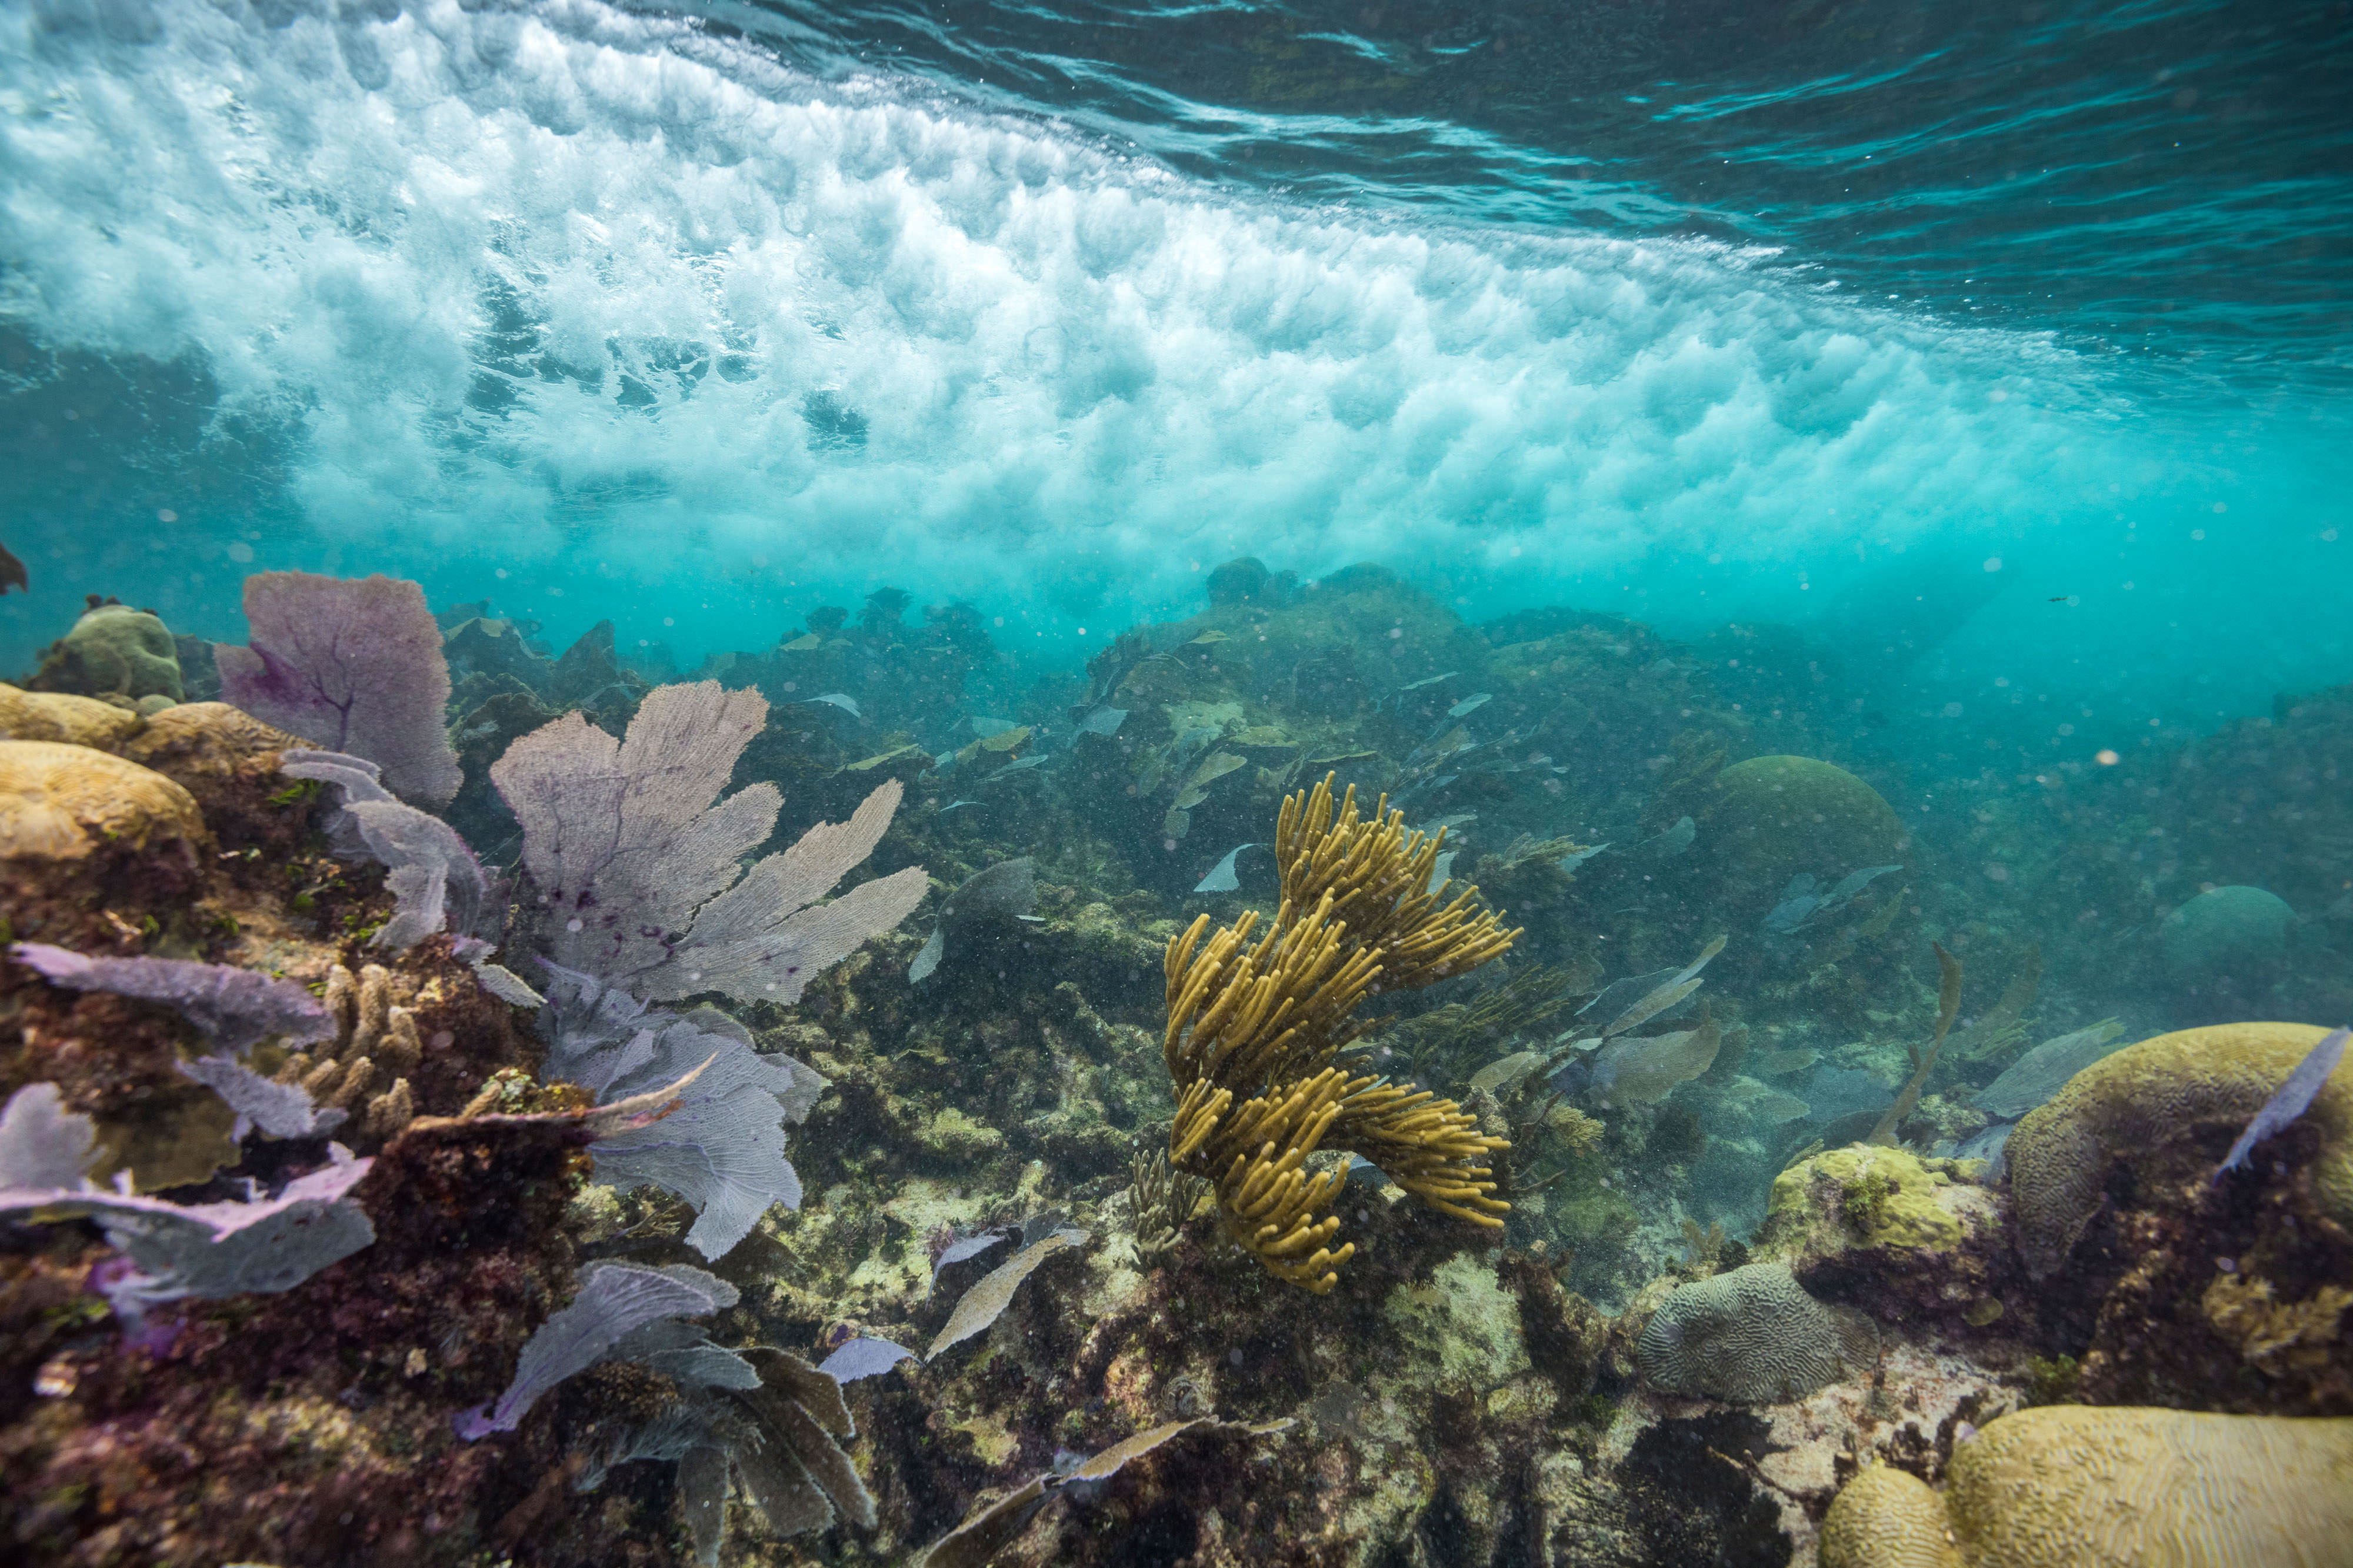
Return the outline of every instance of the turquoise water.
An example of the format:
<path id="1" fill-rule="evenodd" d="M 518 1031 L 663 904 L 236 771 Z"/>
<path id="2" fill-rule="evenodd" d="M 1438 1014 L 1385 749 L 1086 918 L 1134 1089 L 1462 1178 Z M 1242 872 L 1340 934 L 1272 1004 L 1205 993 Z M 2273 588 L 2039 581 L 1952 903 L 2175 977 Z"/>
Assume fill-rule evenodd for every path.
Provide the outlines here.
<path id="1" fill-rule="evenodd" d="M 1202 569 L 1245 549 L 1307 577 L 1370 558 L 1424 580 L 1473 619 L 1553 602 L 1626 610 L 1681 636 L 1737 617 L 1836 630 L 1839 605 L 1886 617 L 1921 588 L 1936 656 L 1905 675 L 1905 703 L 1978 705 L 2004 674 L 2123 719 L 2204 724 L 2340 675 L 2347 237 L 2342 23 L 2327 6 L 2284 9 L 2254 27 L 2200 6 L 1848 23 L 1803 8 L 1673 19 L 1641 6 L 1392 19 L 1350 8 L 716 8 L 705 17 L 593 5 L 352 11 L 118 4 L 19 6 L 8 13 L 5 234 L 12 536 L 31 542 L 35 594 L 0 611 L 9 661 L 23 664 L 84 591 L 111 592 L 225 636 L 246 569 L 379 567 L 543 621 L 558 645 L 604 616 L 692 660 L 885 582 L 1006 616 L 1012 657 L 1064 665 L 1137 618 L 1188 605 Z"/>
<path id="2" fill-rule="evenodd" d="M 2229 1178 L 2211 1170 L 2259 1104 L 2353 1008 L 2353 11 L 2330 4 L 1445 3 L 607 4 L 600 0 L 0 0 L 0 537 L 28 581 L 0 595 L 0 679 L 136 709 L 77 737 L 186 783 L 213 854 L 121 831 L 47 861 L 40 700 L 1 691 L 0 938 L 264 970 L 341 1009 L 320 1060 L 259 1047 L 301 1131 L 259 1138 L 185 1082 L 195 1025 L 85 992 L 74 952 L 0 966 L 9 1101 L 89 1116 L 139 1192 L 226 1205 L 301 1178 L 372 1239 L 275 1290 L 220 1291 L 145 1324 L 121 1306 L 121 1237 L 36 1203 L 70 1181 L 1 1183 L 0 1370 L 56 1402 L 0 1419 L 14 1541 L 42 1562 L 702 1562 L 731 1476 L 773 1527 L 723 1560 L 896 1563 L 1039 1475 L 1055 1512 L 995 1562 L 1174 1563 L 1882 1563 L 1824 1526 L 1860 1456 L 1942 1487 L 1970 1568 L 2010 1568 L 1955 1481 L 1981 1431 L 2042 1406 L 2294 1417 L 2321 1479 L 2200 1431 L 2160 1439 L 2217 1469 L 2147 1493 L 2230 1497 L 2341 1564 L 2353 1368 L 2345 1073 Z M 1491 1149 L 1508 1221 L 1406 1203 L 1402 1163 L 1329 1158 L 1338 1294 L 1319 1303 L 1162 1168 L 1187 1085 L 1161 956 L 1189 925 L 1276 908 L 1278 810 L 1329 771 L 1447 842 L 1393 897 L 1473 878 L 1517 943 L 1326 1024 L 1359 1068 L 1457 1099 Z M 242 608 L 257 574 L 412 579 L 400 681 L 417 732 L 371 752 L 200 646 L 289 643 Z M 449 1175 L 476 1118 L 649 1091 L 705 1047 L 765 1055 L 728 1203 L 635 1147 L 538 1144 Z M 616 735 L 638 719 L 733 803 L 664 817 L 638 971 L 590 977 L 607 916 L 550 846 L 596 813 L 580 712 Z M 778 983 L 691 994 L 686 927 L 807 873 L 759 862 L 874 792 L 846 873 L 872 925 Z M 522 1348 L 613 1259 L 694 1268 L 708 1386 L 615 1352 L 528 1412 Z M 860 1430 L 801 1455 L 857 1472 L 798 1524 L 716 1415 L 742 1353 L 881 1357 L 847 1380 Z M 470 914 L 391 950 L 392 900 L 327 795 L 480 855 Z M 1810 1344 L 1819 1376 L 1678 1368 L 1684 1324 L 1746 1259 L 1783 1271 L 1757 1342 Z M 133 689 L 55 644 L 110 595 L 180 635 L 172 680 Z M 2158 1061 L 2149 1090 L 2064 1180 L 2032 1146 L 2101 1060 Z M 1039 1279 L 913 1366 L 985 1251 L 1015 1236 Z M 1080 1475 L 1083 1455 L 1216 1411 L 1203 1470 Z M 721 1000 L 656 1073 L 580 1021 Z M 279 763 L 218 694 L 367 763 Z M 305 1118 L 333 1092 L 372 1187 Z"/>

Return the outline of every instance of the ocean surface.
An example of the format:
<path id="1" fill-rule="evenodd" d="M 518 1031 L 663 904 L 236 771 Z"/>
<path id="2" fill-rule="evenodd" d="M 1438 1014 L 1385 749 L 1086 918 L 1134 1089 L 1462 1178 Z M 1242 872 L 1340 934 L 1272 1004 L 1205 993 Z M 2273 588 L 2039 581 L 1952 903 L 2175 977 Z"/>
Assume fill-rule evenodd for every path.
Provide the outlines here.
<path id="1" fill-rule="evenodd" d="M 6 535 L 32 564 L 33 594 L 0 605 L 0 650 L 23 666 L 88 591 L 153 605 L 175 626 L 229 637 L 249 569 L 386 570 L 542 623 L 558 646 L 602 617 L 693 659 L 777 635 L 802 608 L 890 584 L 1004 617 L 1009 655 L 1067 667 L 1125 625 L 1193 603 L 1202 571 L 1242 552 L 1308 578 L 1366 559 L 1405 572 L 1476 619 L 1553 603 L 1622 611 L 1679 636 L 1764 619 L 1865 645 L 1890 620 L 1915 629 L 1893 708 L 1925 714 L 1989 703 L 2002 677 L 2129 727 L 2210 723 L 2344 675 L 2346 393 L 2353 363 L 2353 134 L 2344 5 L 1716 6 L 1017 5 L 217 5 L 175 0 L 45 0 L 0 12 L 0 333 Z"/>

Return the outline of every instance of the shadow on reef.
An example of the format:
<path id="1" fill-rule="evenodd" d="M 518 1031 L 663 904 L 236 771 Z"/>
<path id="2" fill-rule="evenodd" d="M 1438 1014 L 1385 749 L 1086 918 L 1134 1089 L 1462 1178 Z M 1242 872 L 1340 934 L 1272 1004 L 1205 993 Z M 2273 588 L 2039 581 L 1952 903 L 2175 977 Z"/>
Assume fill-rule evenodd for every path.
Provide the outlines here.
<path id="1" fill-rule="evenodd" d="M 256 677 L 289 653 L 262 615 L 251 651 L 215 647 L 100 599 L 0 710 L 0 1014 L 8 1033 L 0 1144 L 0 1374 L 30 1394 L 0 1424 L 12 1548 L 30 1562 L 1414 1564 L 1882 1563 L 1896 1521 L 1936 1519 L 2005 1564 L 1983 1505 L 2080 1410 L 2142 1465 L 2237 1465 L 2241 1446 L 2329 1454 L 2353 1408 L 2348 1080 L 2315 1061 L 2323 1029 L 2216 1017 L 2335 1016 L 2353 987 L 2337 947 L 2353 851 L 2323 784 L 2353 734 L 2341 692 L 2109 768 L 1944 771 L 1882 745 L 1835 662 L 1780 628 L 1736 627 L 1683 645 L 1615 616 L 1552 609 L 1477 626 L 1377 566 L 1301 583 L 1245 560 L 1219 567 L 1198 615 L 1126 631 L 1082 672 L 1017 690 L 977 613 L 885 591 L 681 673 L 667 650 L 602 624 L 561 654 L 485 602 L 429 614 L 413 585 L 268 574 L 248 592 L 402 629 L 404 653 L 350 724 Z M 2151 1424 L 2167 1412 L 2243 1418 L 2250 1428 Z M 2306 1538 L 2332 1538 L 2318 1485 Z M 2254 1117 L 2253 1157 L 2219 1169 Z"/>

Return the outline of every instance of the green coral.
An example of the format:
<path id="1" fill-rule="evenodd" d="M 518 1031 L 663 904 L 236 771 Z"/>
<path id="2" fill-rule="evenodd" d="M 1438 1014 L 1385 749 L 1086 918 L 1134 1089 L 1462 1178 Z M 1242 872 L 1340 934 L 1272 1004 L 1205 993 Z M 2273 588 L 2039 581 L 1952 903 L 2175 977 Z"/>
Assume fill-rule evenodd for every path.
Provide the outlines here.
<path id="1" fill-rule="evenodd" d="M 173 704 L 184 700 L 184 689 L 174 636 L 155 614 L 116 604 L 94 604 L 66 636 L 45 651 L 40 670 L 26 684 L 33 690 L 139 700 L 161 698 Z"/>
<path id="2" fill-rule="evenodd" d="M 1758 1238 L 1758 1249 L 1780 1256 L 1830 1254 L 1859 1242 L 1864 1246 L 1944 1249 L 1956 1247 L 1967 1237 L 1972 1215 L 1989 1206 L 1977 1188 L 1954 1182 L 1955 1162 L 1924 1160 L 1905 1150 L 1856 1144 L 1811 1155 L 1783 1172 L 1773 1183 L 1767 1220 Z"/>

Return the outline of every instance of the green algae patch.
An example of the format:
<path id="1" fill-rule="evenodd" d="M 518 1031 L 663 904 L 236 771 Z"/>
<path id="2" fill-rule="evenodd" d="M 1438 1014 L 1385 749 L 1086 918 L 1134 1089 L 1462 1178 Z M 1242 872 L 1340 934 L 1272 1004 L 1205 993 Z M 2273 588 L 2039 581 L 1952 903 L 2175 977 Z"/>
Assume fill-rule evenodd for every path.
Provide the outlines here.
<path id="1" fill-rule="evenodd" d="M 1973 1215 L 1991 1216 L 1991 1201 L 1979 1188 L 1954 1181 L 1952 1161 L 1925 1161 L 1903 1150 L 1858 1144 L 1817 1154 L 1783 1172 L 1773 1184 L 1767 1221 L 1758 1239 L 1758 1255 L 1820 1257 L 1857 1246 L 1948 1249 L 1966 1240 Z"/>
<path id="2" fill-rule="evenodd" d="M 1476 1254 L 1461 1254 L 1438 1266 L 1427 1282 L 1406 1282 L 1391 1290 L 1384 1308 L 1400 1340 L 1437 1358 L 1440 1384 L 1496 1384 L 1528 1370 L 1531 1365 L 1522 1333 L 1517 1298 L 1500 1286 L 1494 1269 Z"/>

